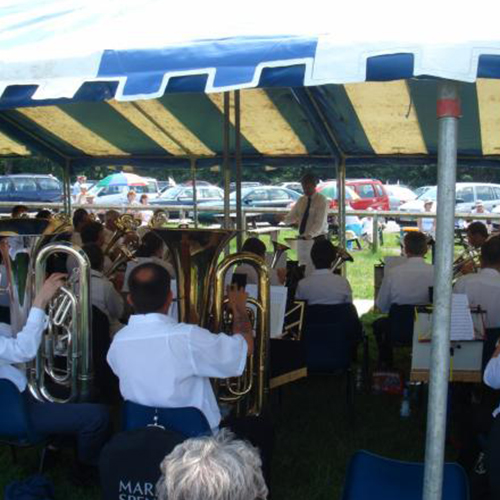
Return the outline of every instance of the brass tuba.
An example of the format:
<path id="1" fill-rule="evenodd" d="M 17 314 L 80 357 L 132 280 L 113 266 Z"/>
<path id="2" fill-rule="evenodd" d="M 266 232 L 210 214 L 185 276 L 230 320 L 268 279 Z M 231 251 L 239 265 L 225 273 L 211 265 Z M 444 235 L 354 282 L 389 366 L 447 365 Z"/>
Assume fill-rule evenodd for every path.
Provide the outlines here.
<path id="1" fill-rule="evenodd" d="M 48 327 L 42 338 L 41 344 L 35 361 L 28 365 L 28 382 L 30 391 L 37 400 L 63 403 L 72 401 L 89 399 L 92 376 L 90 308 L 89 288 L 90 274 L 90 265 L 84 252 L 66 243 L 57 241 L 62 235 L 67 233 L 67 226 L 59 221 L 51 221 L 39 219 L 2 219 L 0 223 L 0 236 L 7 237 L 8 245 L 1 244 L 1 252 L 6 271 L 10 304 L 11 328 L 14 335 L 24 328 L 34 297 L 45 281 L 47 264 L 50 257 L 62 254 L 70 255 L 77 263 L 74 274 L 49 305 L 49 316 Z M 64 397 L 52 394 L 49 381 L 54 385 L 63 387 Z"/>
<path id="2" fill-rule="evenodd" d="M 252 254 L 243 253 L 228 256 L 218 266 L 217 264 L 224 248 L 235 235 L 235 231 L 192 229 L 163 229 L 154 230 L 163 240 L 168 248 L 172 258 L 176 275 L 178 317 L 179 321 L 199 325 L 217 332 L 223 331 L 225 278 L 228 271 L 233 266 L 245 263 L 254 267 L 259 277 L 258 295 L 257 299 L 248 301 L 256 310 L 255 355 L 248 360 L 244 376 L 218 383 L 218 396 L 220 401 L 237 403 L 240 410 L 248 414 L 256 415 L 260 413 L 267 391 L 267 371 L 270 322 L 269 274 L 267 267 L 262 259 Z"/>

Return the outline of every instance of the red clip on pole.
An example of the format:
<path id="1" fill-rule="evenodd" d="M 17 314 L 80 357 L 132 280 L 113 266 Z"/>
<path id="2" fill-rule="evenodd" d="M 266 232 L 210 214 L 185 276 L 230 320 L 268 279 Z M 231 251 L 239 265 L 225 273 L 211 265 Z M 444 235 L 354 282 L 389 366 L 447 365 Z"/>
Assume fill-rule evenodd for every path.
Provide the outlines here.
<path id="1" fill-rule="evenodd" d="M 459 99 L 442 99 L 437 101 L 437 115 L 438 119 L 440 118 L 449 117 L 460 118 L 462 114 L 461 111 L 461 105 Z"/>

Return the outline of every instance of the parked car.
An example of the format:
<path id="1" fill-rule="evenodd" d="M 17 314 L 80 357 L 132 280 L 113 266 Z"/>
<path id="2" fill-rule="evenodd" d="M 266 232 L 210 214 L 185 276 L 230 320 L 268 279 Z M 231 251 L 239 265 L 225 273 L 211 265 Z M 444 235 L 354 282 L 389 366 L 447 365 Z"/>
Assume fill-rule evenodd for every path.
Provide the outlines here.
<path id="1" fill-rule="evenodd" d="M 381 181 L 376 179 L 346 179 L 346 185 L 354 190 L 358 195 L 360 199 L 355 202 L 355 207 L 351 202 L 351 206 L 357 210 L 364 210 L 371 208 L 375 210 L 389 210 L 390 208 L 389 197 Z"/>
<path id="2" fill-rule="evenodd" d="M 159 207 L 169 205 L 183 205 L 194 206 L 193 187 L 191 186 L 180 185 L 172 187 L 165 191 L 157 198 L 151 202 L 151 205 Z M 223 202 L 224 198 L 224 191 L 218 187 L 208 184 L 209 185 L 196 186 L 197 203 L 217 204 Z M 172 211 L 172 209 L 168 209 L 170 217 L 175 218 L 179 218 L 180 212 Z"/>
<path id="3" fill-rule="evenodd" d="M 272 186 L 260 186 L 258 187 L 249 187 L 242 189 L 242 205 L 245 209 L 256 208 L 289 208 L 300 198 L 300 194 L 289 189 Z M 219 203 L 208 203 L 200 204 L 199 209 L 199 214 L 200 220 L 207 221 L 214 221 L 214 216 L 223 212 L 224 205 L 223 200 Z M 261 214 L 260 220 L 273 224 L 277 224 L 282 218 L 273 214 Z M 236 208 L 236 192 L 230 193 L 230 207 L 233 212 Z M 202 205 L 220 207 L 217 211 L 205 211 Z"/>
<path id="4" fill-rule="evenodd" d="M 258 187 L 262 185 L 260 182 L 254 181 L 246 181 L 241 183 L 242 190 L 244 188 L 247 188 Z M 236 184 L 235 182 L 231 182 L 230 185 L 230 192 L 232 192 L 236 190 Z"/>
<path id="5" fill-rule="evenodd" d="M 127 194 L 132 188 L 126 185 L 112 185 L 100 186 L 97 184 L 92 187 L 88 192 L 88 196 L 93 198 L 93 203 L 101 205 L 116 205 L 118 206 L 126 204 L 127 200 Z M 143 178 L 147 185 L 139 186 L 133 186 L 133 190 L 137 193 L 137 201 L 139 201 L 140 195 L 147 194 L 150 202 L 155 199 L 156 199 L 160 192 L 157 179 L 152 178 Z"/>
<path id="6" fill-rule="evenodd" d="M 25 202 L 60 202 L 62 199 L 62 184 L 58 179 L 51 175 L 23 174 L 10 175 L 0 176 L 0 201 L 7 202 L 14 204 L 21 204 Z M 10 207 L 2 207 L 1 212 L 10 212 Z"/>
<path id="7" fill-rule="evenodd" d="M 322 194 L 330 200 L 329 209 L 336 209 L 338 206 L 337 181 L 328 181 L 322 183 L 317 186 L 317 191 Z M 361 199 L 358 195 L 353 189 L 346 185 L 345 190 L 345 198 L 347 202 L 353 209 L 358 209 L 355 204 Z"/>
<path id="8" fill-rule="evenodd" d="M 500 185 L 496 184 L 482 183 L 457 183 L 455 196 L 456 200 L 456 212 L 470 212 L 474 206 L 476 201 L 481 200 L 484 206 L 487 211 L 492 211 L 496 206 L 500 205 Z M 400 212 L 424 212 L 424 200 L 433 200 L 435 209 L 437 202 L 437 185 L 422 194 L 416 199 L 400 206 Z M 407 218 L 405 219 L 403 213 L 399 220 L 406 222 L 410 220 Z"/>
<path id="9" fill-rule="evenodd" d="M 414 192 L 417 197 L 421 196 L 422 194 L 433 187 L 435 186 L 427 185 L 429 186 L 422 186 L 415 189 Z"/>
<path id="10" fill-rule="evenodd" d="M 413 191 L 407 187 L 400 185 L 387 185 L 383 185 L 385 190 L 388 194 L 389 198 L 390 211 L 394 211 L 398 210 L 401 205 L 406 202 L 411 201 L 417 198 L 417 197 Z"/>
<path id="11" fill-rule="evenodd" d="M 302 195 L 303 194 L 303 190 L 302 185 L 300 182 L 283 182 L 279 184 L 277 184 L 277 187 L 283 187 L 297 192 Z"/>

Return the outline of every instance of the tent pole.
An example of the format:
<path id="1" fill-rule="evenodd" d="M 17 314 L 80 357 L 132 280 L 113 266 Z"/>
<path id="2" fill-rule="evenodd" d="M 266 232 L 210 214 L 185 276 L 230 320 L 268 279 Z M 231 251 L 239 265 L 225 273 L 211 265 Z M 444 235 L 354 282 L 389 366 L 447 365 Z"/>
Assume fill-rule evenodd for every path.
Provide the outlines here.
<path id="1" fill-rule="evenodd" d="M 346 212 L 345 205 L 345 193 L 346 171 L 346 165 L 345 158 L 342 157 L 337 164 L 336 169 L 338 200 L 338 220 L 339 228 L 338 232 L 340 248 L 345 249 L 346 245 L 345 232 Z M 341 266 L 342 275 L 345 275 L 345 266 Z"/>
<path id="2" fill-rule="evenodd" d="M 450 81 L 440 81 L 438 87 L 437 107 L 438 121 L 438 191 L 437 202 L 439 209 L 437 213 L 436 240 L 436 257 L 434 289 L 434 306 L 433 311 L 431 359 L 427 424 L 424 482 L 424 500 L 441 500 L 442 490 L 445 444 L 449 366 L 450 362 L 450 338 L 452 283 L 452 270 L 454 243 L 455 186 L 456 178 L 458 121 L 460 115 L 460 107 L 458 83 Z"/>
<path id="3" fill-rule="evenodd" d="M 193 198 L 194 218 L 194 222 L 195 228 L 198 228 L 198 217 L 197 194 L 197 188 L 196 165 L 196 159 L 191 157 L 190 161 L 191 167 L 191 171 L 193 190 Z"/>
<path id="4" fill-rule="evenodd" d="M 237 235 L 237 250 L 240 251 L 243 243 L 243 231 L 247 229 L 245 228 L 243 222 L 241 191 L 242 173 L 241 135 L 241 116 L 240 95 L 240 91 L 236 90 L 234 94 L 235 130 L 235 148 L 236 170 L 236 226 L 238 232 Z"/>
<path id="5" fill-rule="evenodd" d="M 223 140 L 223 161 L 224 183 L 224 228 L 229 229 L 231 225 L 230 222 L 230 201 L 229 197 L 230 193 L 230 184 L 231 176 L 229 160 L 230 126 L 230 96 L 229 92 L 225 92 L 223 96 L 224 106 Z"/>
<path id="6" fill-rule="evenodd" d="M 64 210 L 66 214 L 71 216 L 71 201 L 72 203 L 71 196 L 72 196 L 71 189 L 70 181 L 71 163 L 69 159 L 66 159 L 65 163 L 65 167 L 63 169 L 63 186 L 64 206 L 63 210 Z"/>

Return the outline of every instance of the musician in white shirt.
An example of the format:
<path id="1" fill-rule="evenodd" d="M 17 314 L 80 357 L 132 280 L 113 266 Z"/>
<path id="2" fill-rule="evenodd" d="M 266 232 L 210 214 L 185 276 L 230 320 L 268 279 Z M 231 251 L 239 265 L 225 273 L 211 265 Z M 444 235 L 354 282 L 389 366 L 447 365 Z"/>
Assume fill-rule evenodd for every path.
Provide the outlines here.
<path id="1" fill-rule="evenodd" d="M 135 267 L 130 276 L 128 301 L 136 313 L 130 317 L 128 325 L 115 335 L 107 356 L 109 364 L 119 379 L 120 391 L 124 399 L 147 406 L 169 408 L 196 407 L 205 415 L 211 428 L 216 432 L 221 420 L 221 414 L 210 382 L 210 378 L 223 378 L 240 376 L 245 368 L 247 357 L 253 353 L 253 338 L 252 327 L 247 315 L 246 304 L 247 294 L 242 290 L 230 289 L 228 299 L 234 316 L 232 337 L 222 333 L 216 334 L 192 324 L 179 323 L 167 315 L 172 299 L 169 273 L 162 267 L 152 262 Z"/>
<path id="2" fill-rule="evenodd" d="M 405 235 L 404 242 L 404 251 L 407 258 L 407 261 L 394 267 L 385 273 L 376 301 L 376 305 L 381 312 L 388 313 L 392 304 L 405 305 L 420 305 L 429 303 L 429 288 L 433 286 L 434 280 L 434 269 L 432 265 L 425 262 L 425 258 L 428 248 L 426 236 L 420 232 L 410 232 Z"/>
<path id="3" fill-rule="evenodd" d="M 322 236 L 326 236 L 328 232 L 328 201 L 326 197 L 321 194 L 316 192 L 317 180 L 313 173 L 306 173 L 301 179 L 304 195 L 298 200 L 284 220 L 286 224 L 291 224 L 297 226 L 299 231 L 299 237 L 305 239 L 313 239 Z"/>
<path id="4" fill-rule="evenodd" d="M 91 266 L 90 298 L 93 306 L 95 306 L 108 317 L 110 326 L 110 334 L 112 335 L 124 326 L 120 321 L 124 313 L 124 300 L 109 279 L 105 277 L 103 273 L 104 255 L 101 248 L 95 243 L 85 244 L 83 248 L 89 259 Z"/>
<path id="5" fill-rule="evenodd" d="M 466 294 L 468 298 L 470 306 L 475 307 L 479 306 L 484 311 L 486 311 L 485 324 L 485 328 L 500 328 L 500 236 L 490 237 L 482 246 L 480 259 L 481 267 L 478 273 L 473 273 L 465 275 L 458 280 L 454 287 L 454 293 Z"/>
<path id="6" fill-rule="evenodd" d="M 405 235 L 403 246 L 407 261 L 387 271 L 384 276 L 376 301 L 376 305 L 381 312 L 388 313 L 393 305 L 421 305 L 430 303 L 429 289 L 434 285 L 434 269 L 432 265 L 426 263 L 424 259 L 428 249 L 427 236 L 421 232 L 410 232 Z M 387 317 L 376 320 L 373 324 L 373 331 L 376 338 L 379 350 L 379 364 L 383 367 L 391 367 L 393 362 L 392 353 L 392 341 L 389 337 L 390 324 Z"/>
<path id="7" fill-rule="evenodd" d="M 337 256 L 337 251 L 331 242 L 327 240 L 319 240 L 313 243 L 311 251 L 311 257 L 315 270 L 307 277 L 298 282 L 295 298 L 301 300 L 306 300 L 309 305 L 329 305 L 347 303 L 352 303 L 352 291 L 349 282 L 343 277 L 332 272 L 331 268 L 334 261 Z"/>
<path id="8" fill-rule="evenodd" d="M 108 435 L 109 415 L 105 406 L 94 404 L 63 404 L 44 402 L 40 402 L 34 399 L 27 387 L 28 385 L 26 375 L 23 370 L 14 365 L 29 362 L 35 358 L 42 339 L 43 332 L 46 327 L 47 318 L 45 310 L 49 302 L 63 284 L 65 275 L 58 273 L 53 273 L 46 281 L 34 300 L 26 324 L 16 337 L 12 336 L 10 326 L 4 323 L 0 323 L 0 379 L 6 379 L 12 382 L 22 394 L 25 400 L 27 412 L 35 433 L 43 435 L 74 435 L 77 439 L 79 470 L 86 469 L 87 465 L 97 465 L 100 450 Z M 1 411 L 10 412 L 4 402 L 0 401 Z"/>

